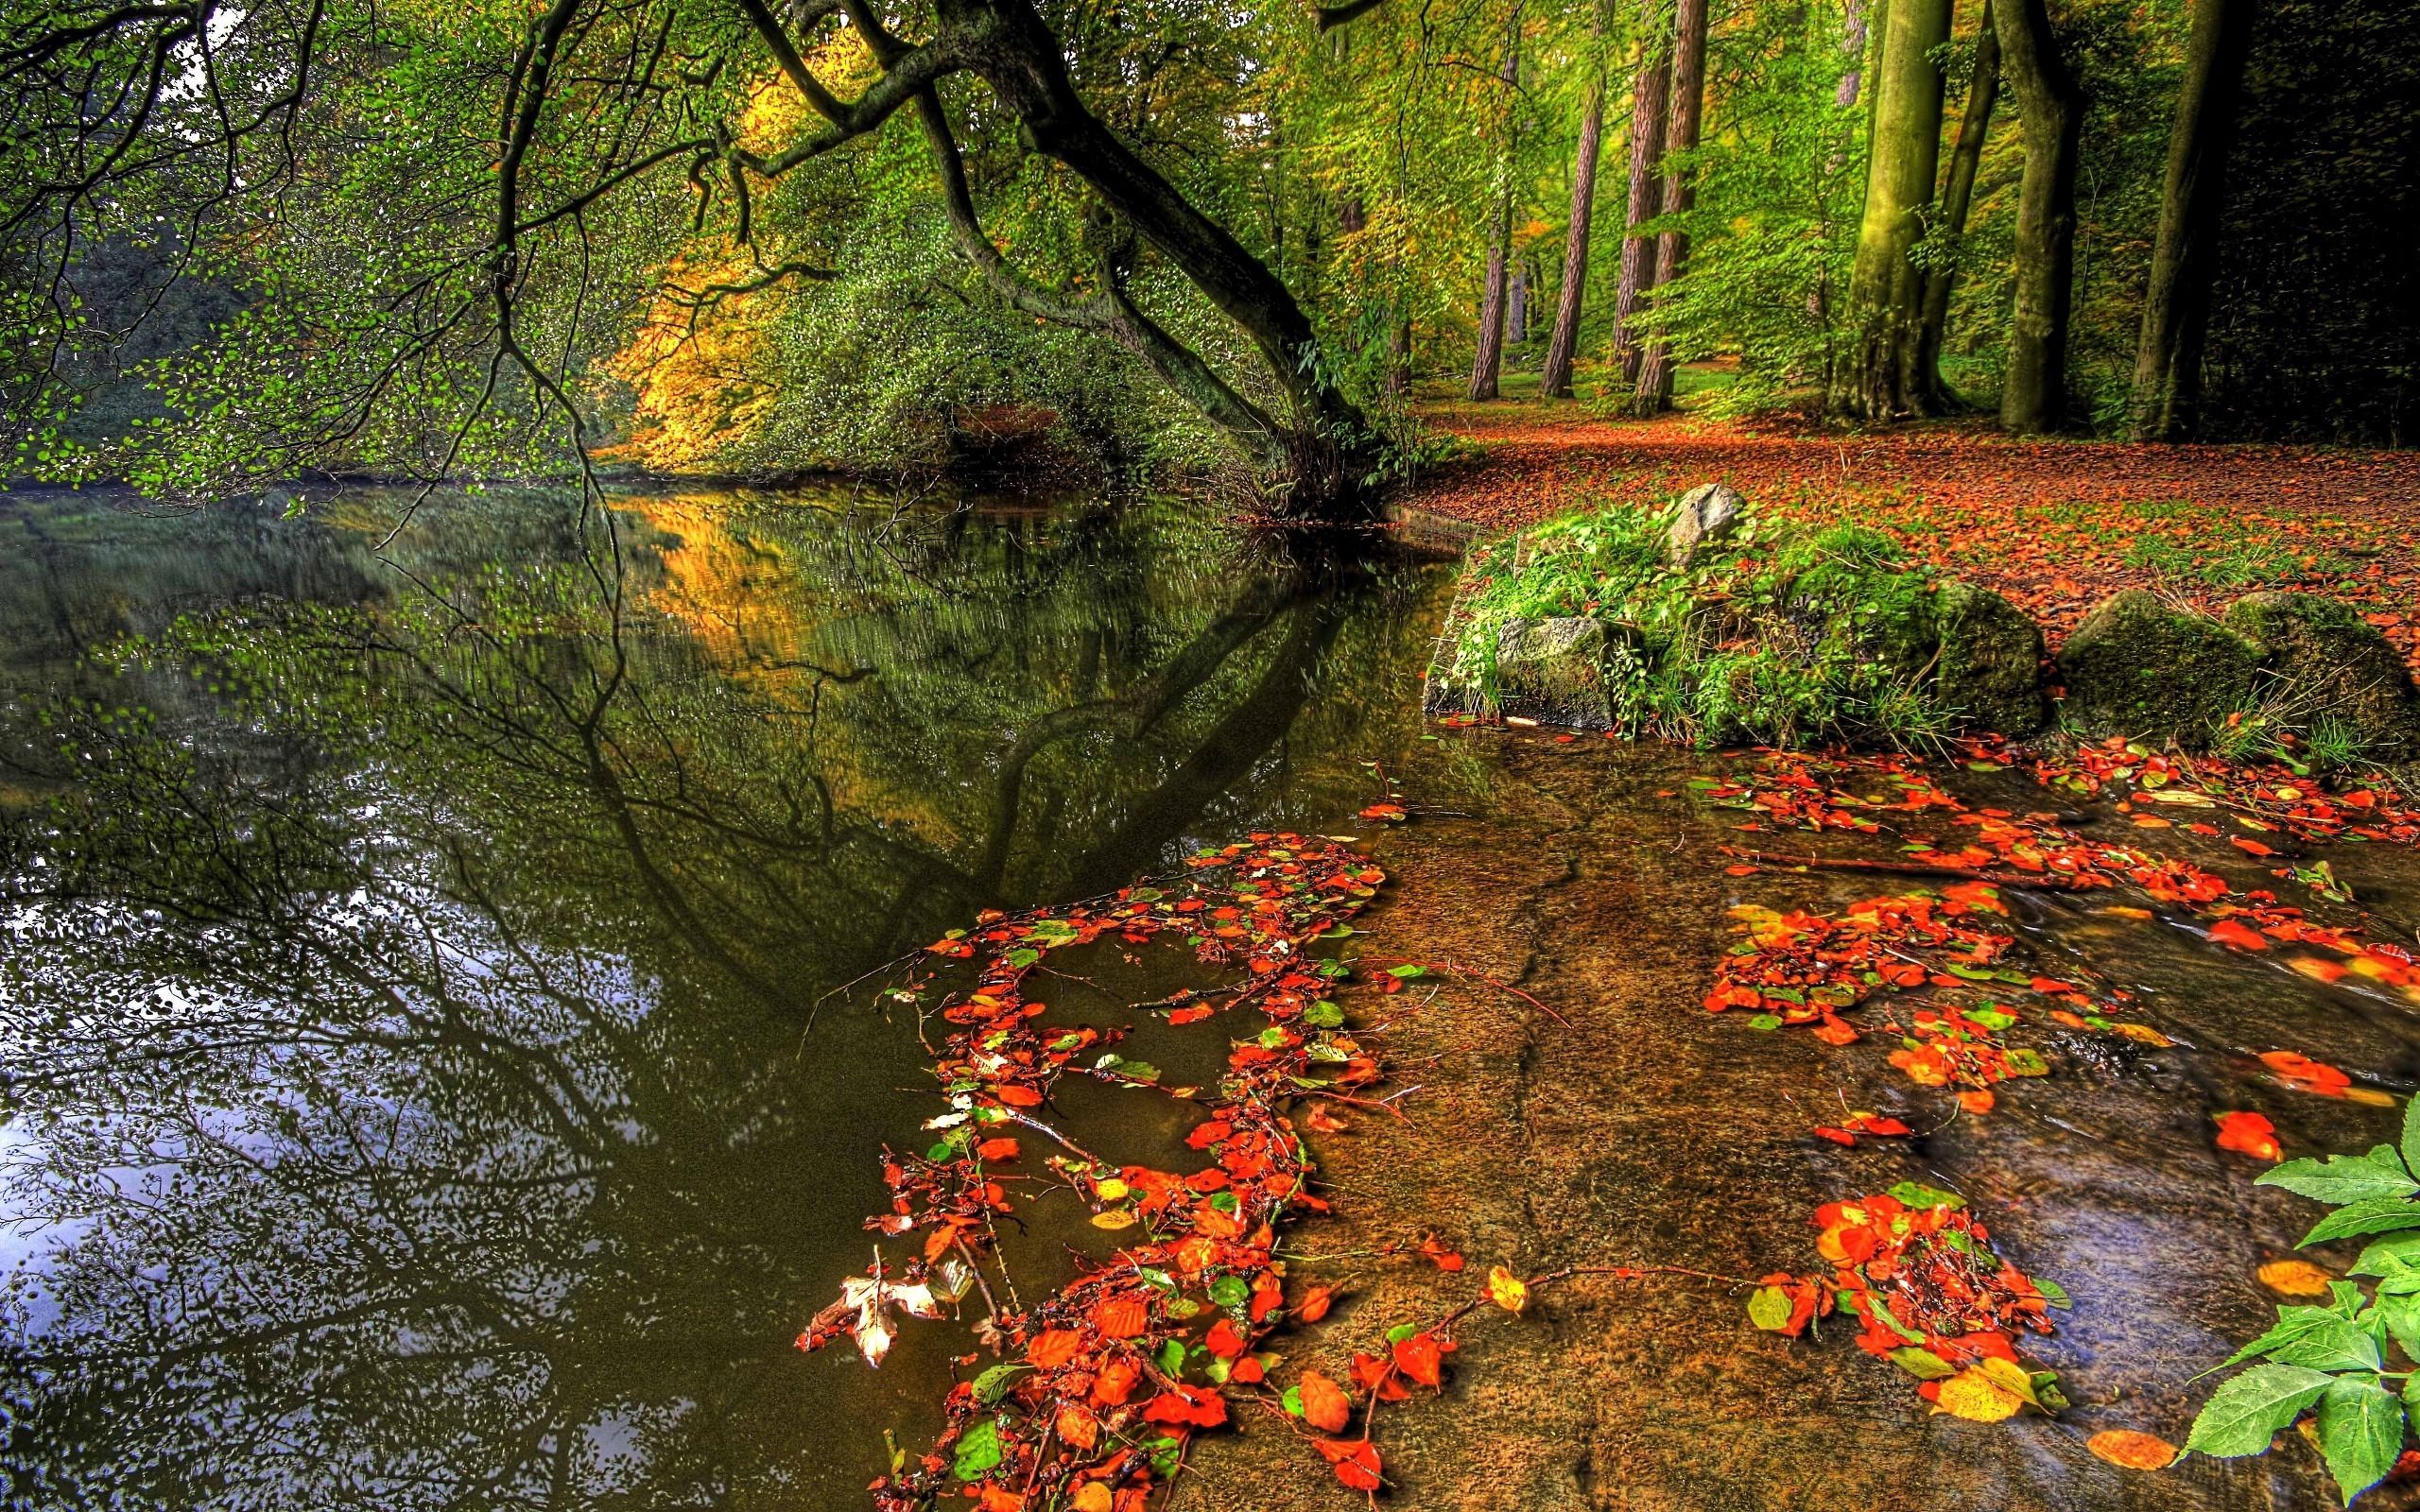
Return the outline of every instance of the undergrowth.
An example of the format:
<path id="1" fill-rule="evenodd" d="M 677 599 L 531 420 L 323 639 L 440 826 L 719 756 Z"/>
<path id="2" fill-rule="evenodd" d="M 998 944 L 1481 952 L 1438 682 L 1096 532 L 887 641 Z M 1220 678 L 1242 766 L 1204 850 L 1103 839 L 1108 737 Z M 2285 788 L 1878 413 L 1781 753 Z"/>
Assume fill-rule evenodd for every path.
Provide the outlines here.
<path id="1" fill-rule="evenodd" d="M 1664 515 L 1612 505 L 1558 519 L 1479 553 L 1441 649 L 1438 675 L 1468 713 L 1495 713 L 1505 696 L 1497 656 L 1504 627 L 1518 621 L 1592 615 L 1616 628 L 1603 666 L 1613 725 L 1623 732 L 1699 743 L 1842 741 L 1914 746 L 1938 741 L 1960 713 L 1931 694 L 1928 679 L 1935 640 L 1932 576 L 1880 532 L 1859 525 L 1794 526 L 1754 517 L 1685 567 L 1668 559 Z"/>

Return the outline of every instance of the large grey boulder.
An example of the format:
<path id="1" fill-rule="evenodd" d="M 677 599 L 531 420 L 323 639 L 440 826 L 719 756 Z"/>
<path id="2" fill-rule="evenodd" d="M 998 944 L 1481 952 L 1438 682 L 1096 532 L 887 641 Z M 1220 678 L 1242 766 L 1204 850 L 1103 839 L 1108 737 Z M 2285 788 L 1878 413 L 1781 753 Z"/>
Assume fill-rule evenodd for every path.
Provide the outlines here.
<path id="1" fill-rule="evenodd" d="M 1668 554 L 1676 566 L 1688 566 L 1705 548 L 1730 536 L 1739 524 L 1747 507 L 1743 496 L 1723 484 L 1706 484 L 1691 490 L 1682 497 L 1667 535 Z"/>
<path id="2" fill-rule="evenodd" d="M 2274 686 L 2264 691 L 2264 702 L 2275 706 L 2283 722 L 2304 730 L 2323 714 L 2335 717 L 2358 732 L 2375 761 L 2404 761 L 2420 754 L 2420 695 L 2401 656 L 2385 637 L 2348 604 L 2323 596 L 2278 592 L 2247 594 L 2226 609 L 2221 623 L 2260 649 Z"/>
<path id="3" fill-rule="evenodd" d="M 2171 609 L 2147 591 L 2126 590 L 2099 605 L 2063 645 L 2056 661 L 2067 691 L 2059 710 L 2063 722 L 2075 733 L 2094 740 L 2115 735 L 2204 746 L 2230 714 L 2255 707 L 2263 661 L 2261 647 L 2207 617 Z"/>
<path id="4" fill-rule="evenodd" d="M 1510 621 L 1499 630 L 1495 653 L 1495 678 L 1498 711 L 1504 714 L 1585 730 L 1605 730 L 1615 723 L 1615 703 L 1610 677 L 1616 645 L 1629 644 L 1627 629 L 1590 616 Z"/>
<path id="5" fill-rule="evenodd" d="M 1999 593 L 1958 579 L 1944 581 L 1934 600 L 1938 647 L 1934 669 L 1935 694 L 1941 703 L 1958 711 L 1961 728 L 2021 736 L 2039 730 L 2048 717 L 2042 675 L 2044 642 L 2039 626 Z"/>

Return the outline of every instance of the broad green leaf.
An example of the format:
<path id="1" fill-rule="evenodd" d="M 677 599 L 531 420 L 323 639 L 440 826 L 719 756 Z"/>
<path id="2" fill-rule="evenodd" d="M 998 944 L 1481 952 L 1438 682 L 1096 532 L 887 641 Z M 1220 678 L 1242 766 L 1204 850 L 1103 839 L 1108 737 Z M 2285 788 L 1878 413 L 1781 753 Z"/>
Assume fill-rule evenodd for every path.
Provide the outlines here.
<path id="1" fill-rule="evenodd" d="M 2384 1478 L 2394 1466 L 2403 1445 L 2405 1418 L 2402 1403 L 2372 1376 L 2338 1379 L 2319 1400 L 2318 1438 L 2329 1470 L 2347 1503 Z"/>
<path id="2" fill-rule="evenodd" d="M 1420 965 L 1407 964 L 1390 968 L 1386 974 L 1398 979 L 1409 979 L 1417 978 L 1425 974 L 1426 969 Z"/>
<path id="3" fill-rule="evenodd" d="M 1964 1199 L 1956 1194 L 1912 1181 L 1903 1181 L 1888 1189 L 1888 1194 L 1911 1210 L 1926 1210 L 1938 1207 L 1960 1208 L 1965 1205 Z M 2420 1222 L 2415 1222 L 2415 1227 L 2420 1227 Z"/>
<path id="4" fill-rule="evenodd" d="M 2400 1135 L 2400 1148 L 2407 1165 L 2420 1169 L 2420 1096 L 2408 1101 Z"/>
<path id="5" fill-rule="evenodd" d="M 2420 1190 L 2420 1181 L 2414 1181 L 2393 1146 L 2379 1144 L 2363 1156 L 2331 1155 L 2325 1160 L 2302 1159 L 2283 1163 L 2258 1176 L 2256 1184 L 2277 1186 L 2313 1199 L 2337 1207 L 2367 1199 L 2408 1197 Z"/>
<path id="6" fill-rule="evenodd" d="M 2408 1355 L 2420 1360 L 2420 1297 L 2398 1294 L 2380 1296 L 2377 1304 L 2379 1319 Z"/>
<path id="7" fill-rule="evenodd" d="M 2368 1244 L 2348 1271 L 2349 1275 L 2386 1277 L 2401 1268 L 2420 1266 L 2420 1233 L 2402 1233 Z"/>
<path id="8" fill-rule="evenodd" d="M 1944 1379 L 1956 1374 L 1956 1368 L 1931 1350 L 1916 1346 L 1906 1346 L 1890 1350 L 1889 1357 L 1893 1364 L 1922 1380 Z"/>
<path id="9" fill-rule="evenodd" d="M 1002 1462 L 1003 1453 L 994 1419 L 983 1417 L 971 1424 L 957 1441 L 953 1469 L 958 1478 L 968 1482 L 978 1481 Z"/>
<path id="10" fill-rule="evenodd" d="M 1239 1277 L 1230 1275 L 1219 1277 L 1208 1285 L 1207 1294 L 1213 1302 L 1223 1308 L 1233 1309 L 1243 1305 L 1250 1297 L 1250 1285 Z"/>
<path id="11" fill-rule="evenodd" d="M 2186 1447 L 2189 1451 L 2224 1458 L 2266 1452 L 2274 1434 L 2289 1425 L 2335 1383 L 2335 1378 L 2317 1370 L 2287 1365 L 2264 1364 L 2223 1383 L 2198 1414 Z"/>
<path id="12" fill-rule="evenodd" d="M 2266 1357 L 2288 1365 L 2332 1370 L 2378 1368 L 2380 1364 L 2376 1339 L 2367 1329 L 2327 1307 L 2295 1306 L 2279 1308 L 2277 1324 L 2243 1347 L 2221 1366 L 2222 1369 L 2256 1357 Z"/>
<path id="13" fill-rule="evenodd" d="M 977 1402 L 985 1406 L 994 1406 L 1001 1400 L 1016 1374 L 1028 1367 L 1018 1361 L 994 1365 L 979 1374 L 973 1383 L 972 1393 Z"/>
<path id="14" fill-rule="evenodd" d="M 1786 1291 L 1777 1286 L 1759 1286 L 1750 1297 L 1747 1306 L 1748 1314 L 1754 1327 L 1769 1332 L 1781 1332 L 1786 1330 L 1794 1310 L 1793 1302 Z"/>
<path id="15" fill-rule="evenodd" d="M 2420 1205 L 2396 1198 L 2382 1197 L 2360 1200 L 2342 1208 L 2317 1224 L 2300 1243 L 2302 1246 L 2335 1239 L 2367 1234 L 2420 1228 Z"/>

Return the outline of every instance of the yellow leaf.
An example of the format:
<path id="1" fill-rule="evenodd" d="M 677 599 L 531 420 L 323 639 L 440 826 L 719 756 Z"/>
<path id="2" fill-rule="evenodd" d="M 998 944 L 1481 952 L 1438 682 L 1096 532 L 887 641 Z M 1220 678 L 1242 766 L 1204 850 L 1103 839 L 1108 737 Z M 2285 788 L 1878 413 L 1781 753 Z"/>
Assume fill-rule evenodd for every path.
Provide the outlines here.
<path id="1" fill-rule="evenodd" d="M 2173 1445 L 2152 1435 L 2129 1430 L 2109 1430 L 2093 1435 L 2087 1441 L 2088 1450 L 2103 1461 L 2121 1468 L 2141 1470 L 2155 1470 L 2168 1467 L 2178 1455 Z"/>
<path id="2" fill-rule="evenodd" d="M 1084 1483 L 1077 1491 L 1070 1504 L 1075 1512 L 1110 1512 L 1114 1504 L 1114 1497 L 1106 1482 L 1097 1480 Z"/>
<path id="3" fill-rule="evenodd" d="M 2375 1089 L 2351 1087 L 2344 1090 L 2342 1094 L 2345 1100 L 2371 1107 L 2393 1107 L 2395 1099 L 2390 1094 Z"/>
<path id="4" fill-rule="evenodd" d="M 2328 1272 L 2307 1261 L 2299 1259 L 2285 1259 L 2266 1263 L 2258 1267 L 2256 1274 L 2262 1284 L 2283 1295 L 2292 1297 L 2319 1297 L 2327 1295 L 2330 1283 L 2335 1278 Z"/>
<path id="5" fill-rule="evenodd" d="M 1486 1279 L 1487 1295 L 1490 1301 L 1511 1313 L 1520 1314 L 1528 1298 L 1528 1285 L 1505 1266 L 1499 1264 L 1491 1268 Z"/>
<path id="6" fill-rule="evenodd" d="M 1104 1200 L 1115 1201 L 1125 1197 L 1131 1189 L 1125 1181 L 1116 1177 L 1109 1177 L 1098 1182 L 1096 1189 L 1098 1195 Z"/>
<path id="7" fill-rule="evenodd" d="M 2110 1025 L 2111 1030 L 2127 1038 L 2151 1046 L 2164 1048 L 2171 1045 L 2172 1041 L 2161 1032 L 2147 1024 L 2126 1022 L 2113 1022 Z"/>
<path id="8" fill-rule="evenodd" d="M 1941 1383 L 1934 1411 L 1970 1421 L 1997 1422 L 2015 1415 L 2023 1404 L 2023 1398 L 1975 1367 L 1969 1367 Z"/>
<path id="9" fill-rule="evenodd" d="M 1102 1229 L 1116 1230 L 1132 1227 L 1136 1222 L 1135 1215 L 1128 1209 L 1113 1209 L 1095 1214 L 1091 1220 L 1092 1226 Z"/>

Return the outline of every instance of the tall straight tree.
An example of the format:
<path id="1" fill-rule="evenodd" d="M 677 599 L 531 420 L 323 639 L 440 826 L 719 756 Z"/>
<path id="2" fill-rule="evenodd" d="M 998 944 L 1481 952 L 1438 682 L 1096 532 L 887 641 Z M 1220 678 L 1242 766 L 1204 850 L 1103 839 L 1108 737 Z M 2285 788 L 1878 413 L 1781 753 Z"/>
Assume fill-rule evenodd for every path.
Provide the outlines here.
<path id="1" fill-rule="evenodd" d="M 1500 77 L 1505 88 L 1505 124 L 1502 175 L 1479 310 L 1478 339 L 1473 370 L 1465 396 L 1473 402 L 1497 398 L 1508 308 L 1508 292 L 1512 227 L 1514 214 L 1512 169 L 1516 142 L 1518 69 L 1521 34 L 1521 9 L 1517 3 L 1511 11 Z"/>
<path id="2" fill-rule="evenodd" d="M 2083 99 L 2081 88 L 2061 55 L 2046 0 L 1999 0 L 1994 12 L 2003 60 L 2017 99 L 2025 155 L 2015 230 L 2014 296 L 2001 407 L 2001 424 L 2012 432 L 2028 433 L 2057 429 L 2066 420 L 2066 353 L 2073 292 L 2076 181 Z"/>
<path id="3" fill-rule="evenodd" d="M 1910 255 L 1924 232 L 1923 215 L 1931 204 L 1938 166 L 1945 85 L 1936 52 L 1948 41 L 1951 0 L 1892 0 L 1885 18 L 1874 102 L 1875 112 L 1864 208 L 1849 288 L 1849 316 L 1855 346 L 1834 373 L 1832 401 L 1835 409 L 1862 419 L 1888 420 L 1925 410 L 1927 387 L 1919 379 L 1923 273 Z"/>
<path id="4" fill-rule="evenodd" d="M 2186 72 L 2169 143 L 2162 210 L 2147 290 L 2134 380 L 2134 436 L 2140 440 L 2180 441 L 2191 438 L 2198 425 L 2202 362 L 2225 191 L 2225 163 L 2232 146 L 2256 0 L 2194 0 Z"/>
<path id="5" fill-rule="evenodd" d="M 1660 215 L 1672 218 L 1689 210 L 1694 198 L 1694 171 L 1669 163 L 1671 154 L 1690 152 L 1698 146 L 1703 109 L 1709 0 L 1676 0 L 1669 116 L 1665 134 L 1666 164 L 1659 196 Z M 1658 414 L 1671 405 L 1675 358 L 1668 341 L 1658 335 L 1646 342 L 1633 400 L 1633 412 L 1643 415 Z M 1658 238 L 1654 285 L 1666 285 L 1679 276 L 1687 253 L 1687 232 L 1678 225 L 1668 223 Z"/>
<path id="6" fill-rule="evenodd" d="M 1641 28 L 1640 60 L 1633 98 L 1624 239 L 1617 288 L 1614 342 L 1624 386 L 1636 383 L 1643 356 L 1638 338 L 1639 312 L 1644 294 L 1656 283 L 1657 239 L 1639 229 L 1655 215 L 1660 192 L 1655 170 L 1662 158 L 1670 77 L 1670 40 L 1660 13 Z"/>
<path id="7" fill-rule="evenodd" d="M 1606 100 L 1605 47 L 1610 8 L 1609 0 L 1600 0 L 1592 23 L 1589 57 L 1591 70 L 1573 164 L 1572 195 L 1555 322 L 1542 369 L 1541 395 L 1547 398 L 1571 398 L 1573 368 L 1585 292 L 1595 195 Z"/>
<path id="8" fill-rule="evenodd" d="M 1955 288 L 1960 250 L 1982 153 L 1996 101 L 2000 78 L 1999 53 L 1990 0 L 1986 0 L 1980 15 L 1967 94 L 1941 198 L 1939 219 L 1942 248 L 1924 268 L 1916 378 L 1922 386 L 1927 408 L 1936 413 L 1948 407 L 1952 398 L 1940 374 L 1940 359 L 1950 300 Z"/>

